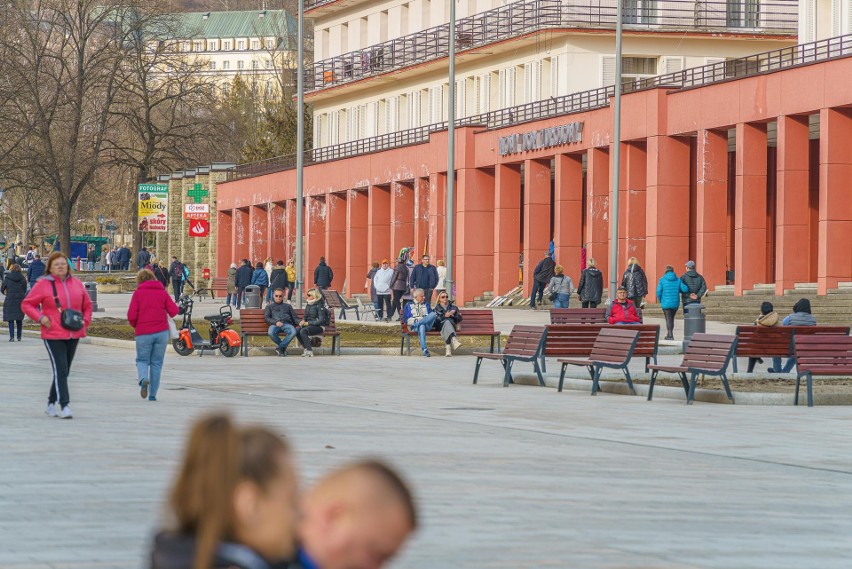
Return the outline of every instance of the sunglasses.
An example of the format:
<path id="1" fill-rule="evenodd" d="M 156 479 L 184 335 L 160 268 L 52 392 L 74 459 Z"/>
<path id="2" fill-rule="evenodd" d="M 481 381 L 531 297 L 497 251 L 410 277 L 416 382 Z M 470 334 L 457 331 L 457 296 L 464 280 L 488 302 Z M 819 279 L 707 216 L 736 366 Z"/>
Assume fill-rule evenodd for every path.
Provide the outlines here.
<path id="1" fill-rule="evenodd" d="M 272 296 L 274 296 L 274 298 L 283 298 L 283 295 L 277 294 Z"/>

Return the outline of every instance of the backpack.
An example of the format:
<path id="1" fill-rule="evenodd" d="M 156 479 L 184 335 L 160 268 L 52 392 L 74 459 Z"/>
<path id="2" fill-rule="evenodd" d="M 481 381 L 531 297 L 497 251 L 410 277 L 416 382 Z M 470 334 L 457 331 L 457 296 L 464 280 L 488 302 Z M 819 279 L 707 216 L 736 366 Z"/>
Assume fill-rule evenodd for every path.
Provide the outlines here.
<path id="1" fill-rule="evenodd" d="M 172 270 L 172 275 L 174 279 L 182 280 L 184 277 L 184 266 L 181 262 L 176 262 Z"/>
<path id="2" fill-rule="evenodd" d="M 322 319 L 320 325 L 325 327 L 330 325 L 330 317 L 329 310 L 324 301 L 320 300 L 318 308 L 319 312 L 318 316 L 322 316 Z"/>

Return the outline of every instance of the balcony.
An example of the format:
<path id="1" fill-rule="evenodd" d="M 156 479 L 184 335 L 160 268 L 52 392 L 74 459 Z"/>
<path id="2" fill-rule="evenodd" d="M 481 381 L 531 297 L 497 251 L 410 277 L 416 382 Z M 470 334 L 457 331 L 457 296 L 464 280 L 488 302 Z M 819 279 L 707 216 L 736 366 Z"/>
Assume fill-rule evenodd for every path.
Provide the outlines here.
<path id="1" fill-rule="evenodd" d="M 798 5 L 796 0 L 774 0 L 762 2 L 755 0 L 732 0 L 727 2 L 687 0 L 624 0 L 623 16 L 624 30 L 665 33 L 679 32 L 741 34 L 750 36 L 769 35 L 796 36 L 798 22 Z M 456 50 L 462 52 L 536 32 L 555 29 L 614 29 L 616 25 L 616 0 L 533 0 L 516 2 L 503 7 L 458 20 L 456 26 Z M 305 85 L 306 91 L 318 91 L 447 57 L 449 53 L 449 23 L 359 50 L 317 62 L 306 71 Z"/>

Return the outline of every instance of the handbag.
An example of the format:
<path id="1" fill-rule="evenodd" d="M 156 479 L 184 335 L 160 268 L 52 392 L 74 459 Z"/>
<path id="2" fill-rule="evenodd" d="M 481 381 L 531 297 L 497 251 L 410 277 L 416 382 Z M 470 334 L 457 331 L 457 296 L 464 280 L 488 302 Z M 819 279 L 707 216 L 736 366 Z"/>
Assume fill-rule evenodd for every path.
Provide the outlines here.
<path id="1" fill-rule="evenodd" d="M 557 299 L 558 295 L 557 291 L 560 286 L 561 288 L 562 283 L 564 280 L 564 276 L 560 279 L 559 286 L 557 289 L 550 293 L 549 297 L 548 297 L 551 302 L 553 302 Z"/>
<path id="2" fill-rule="evenodd" d="M 171 340 L 175 340 L 179 339 L 179 333 L 175 322 L 173 318 L 171 318 L 167 313 L 167 320 L 169 332 L 169 337 Z"/>
<path id="3" fill-rule="evenodd" d="M 63 328 L 70 331 L 78 331 L 83 329 L 85 323 L 84 320 L 83 313 L 69 308 L 64 310 L 61 307 L 58 297 L 57 289 L 55 281 L 51 280 L 51 283 L 53 291 L 53 296 L 57 309 L 60 313 L 60 323 Z"/>

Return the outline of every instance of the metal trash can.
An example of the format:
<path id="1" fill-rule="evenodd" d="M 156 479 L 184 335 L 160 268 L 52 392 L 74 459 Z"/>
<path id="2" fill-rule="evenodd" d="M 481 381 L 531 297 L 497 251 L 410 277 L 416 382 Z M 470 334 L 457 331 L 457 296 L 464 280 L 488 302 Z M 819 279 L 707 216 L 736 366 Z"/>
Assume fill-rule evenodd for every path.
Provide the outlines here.
<path id="1" fill-rule="evenodd" d="M 261 308 L 260 286 L 256 285 L 250 285 L 244 288 L 244 303 L 246 308 Z"/>
<path id="2" fill-rule="evenodd" d="M 93 282 L 83 282 L 84 286 L 87 292 L 92 303 L 92 308 L 93 312 L 98 312 L 97 297 L 97 283 Z"/>
<path id="3" fill-rule="evenodd" d="M 703 311 L 705 307 L 701 304 L 696 302 L 688 304 L 684 306 L 684 331 L 683 350 L 685 351 L 693 334 L 698 333 L 704 333 L 706 330 L 706 317 Z"/>

